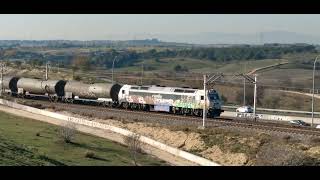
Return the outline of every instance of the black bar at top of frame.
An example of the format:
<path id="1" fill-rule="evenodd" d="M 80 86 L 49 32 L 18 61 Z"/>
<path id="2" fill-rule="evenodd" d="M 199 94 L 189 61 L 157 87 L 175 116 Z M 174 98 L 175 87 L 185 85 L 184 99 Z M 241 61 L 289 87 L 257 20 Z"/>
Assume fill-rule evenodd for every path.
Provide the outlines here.
<path id="1" fill-rule="evenodd" d="M 90 14 L 132 14 L 130 13 L 139 14 L 186 14 L 258 14 L 283 14 L 320 13 L 319 3 L 315 0 L 306 0 L 302 1 L 294 0 L 219 0 L 142 0 L 120 0 L 116 1 L 102 0 L 92 0 L 88 1 L 82 0 L 52 0 L 48 1 L 32 0 L 21 0 L 17 1 L 3 1 L 0 6 L 0 13 L 39 14 L 85 14 L 89 13 Z"/>

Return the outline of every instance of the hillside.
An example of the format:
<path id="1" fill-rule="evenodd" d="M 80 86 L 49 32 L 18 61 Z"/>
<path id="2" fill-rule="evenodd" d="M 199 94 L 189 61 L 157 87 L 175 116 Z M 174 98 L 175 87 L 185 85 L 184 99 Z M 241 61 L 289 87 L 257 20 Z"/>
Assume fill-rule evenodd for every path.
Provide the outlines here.
<path id="1" fill-rule="evenodd" d="M 58 165 L 65 165 L 65 164 L 55 160 L 49 158 L 45 155 L 32 151 L 32 149 L 16 143 L 7 138 L 2 135 L 0 137 L 0 165 L 3 166 L 42 166 L 47 165 L 51 166 Z"/>
<path id="2" fill-rule="evenodd" d="M 65 143 L 59 136 L 59 132 L 60 128 L 57 126 L 29 119 L 18 117 L 2 112 L 0 114 L 0 165 L 5 166 L 49 166 L 64 165 L 81 166 L 86 165 L 111 166 L 127 166 L 133 165 L 133 163 L 127 147 L 121 145 L 102 138 L 97 137 L 81 133 L 76 133 L 75 139 L 70 143 Z M 138 154 L 138 164 L 143 165 L 165 165 L 166 163 L 160 160 L 145 154 Z M 86 157 L 87 152 L 93 153 L 94 157 Z"/>

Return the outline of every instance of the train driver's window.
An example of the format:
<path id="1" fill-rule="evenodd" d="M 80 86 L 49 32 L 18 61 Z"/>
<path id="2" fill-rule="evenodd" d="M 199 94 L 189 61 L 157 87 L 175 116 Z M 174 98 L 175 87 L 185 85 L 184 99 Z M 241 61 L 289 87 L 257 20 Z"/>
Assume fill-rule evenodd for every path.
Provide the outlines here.
<path id="1" fill-rule="evenodd" d="M 204 100 L 204 96 L 201 96 L 201 100 Z"/>

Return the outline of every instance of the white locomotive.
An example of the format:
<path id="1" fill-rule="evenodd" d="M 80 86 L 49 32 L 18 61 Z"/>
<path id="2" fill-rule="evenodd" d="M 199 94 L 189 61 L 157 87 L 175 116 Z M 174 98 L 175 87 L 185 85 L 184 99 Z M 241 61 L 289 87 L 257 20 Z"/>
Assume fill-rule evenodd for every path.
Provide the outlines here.
<path id="1" fill-rule="evenodd" d="M 146 109 L 152 111 L 163 111 L 178 114 L 202 116 L 204 104 L 205 103 L 204 96 L 204 90 L 185 88 L 173 87 L 153 86 L 155 85 L 149 86 L 123 85 L 119 92 L 118 97 L 119 102 L 123 107 L 144 110 Z M 209 117 L 218 117 L 224 111 L 220 109 L 222 105 L 220 98 L 218 94 L 215 90 L 208 90 L 207 93 L 206 107 Z"/>

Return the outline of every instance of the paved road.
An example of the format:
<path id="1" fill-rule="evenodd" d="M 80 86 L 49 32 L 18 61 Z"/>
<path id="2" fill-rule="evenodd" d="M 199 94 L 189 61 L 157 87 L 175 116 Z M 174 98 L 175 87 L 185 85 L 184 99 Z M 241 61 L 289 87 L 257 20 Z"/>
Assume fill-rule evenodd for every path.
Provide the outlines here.
<path id="1" fill-rule="evenodd" d="M 308 123 L 311 123 L 312 121 L 310 117 L 305 117 L 293 116 L 277 115 L 269 114 L 265 114 L 257 113 L 258 117 L 259 117 L 263 120 L 267 120 L 279 122 L 285 122 L 293 120 L 302 120 Z M 221 117 L 236 117 L 237 113 L 236 112 L 228 111 L 224 111 L 221 115 Z M 320 124 L 320 119 L 318 118 L 314 118 L 314 124 Z"/>
<path id="2" fill-rule="evenodd" d="M 312 97 L 312 94 L 310 93 L 305 93 L 294 91 L 281 90 L 277 90 L 283 92 L 296 94 L 308 96 Z M 320 99 L 320 95 L 316 94 L 313 96 L 318 99 Z"/>

